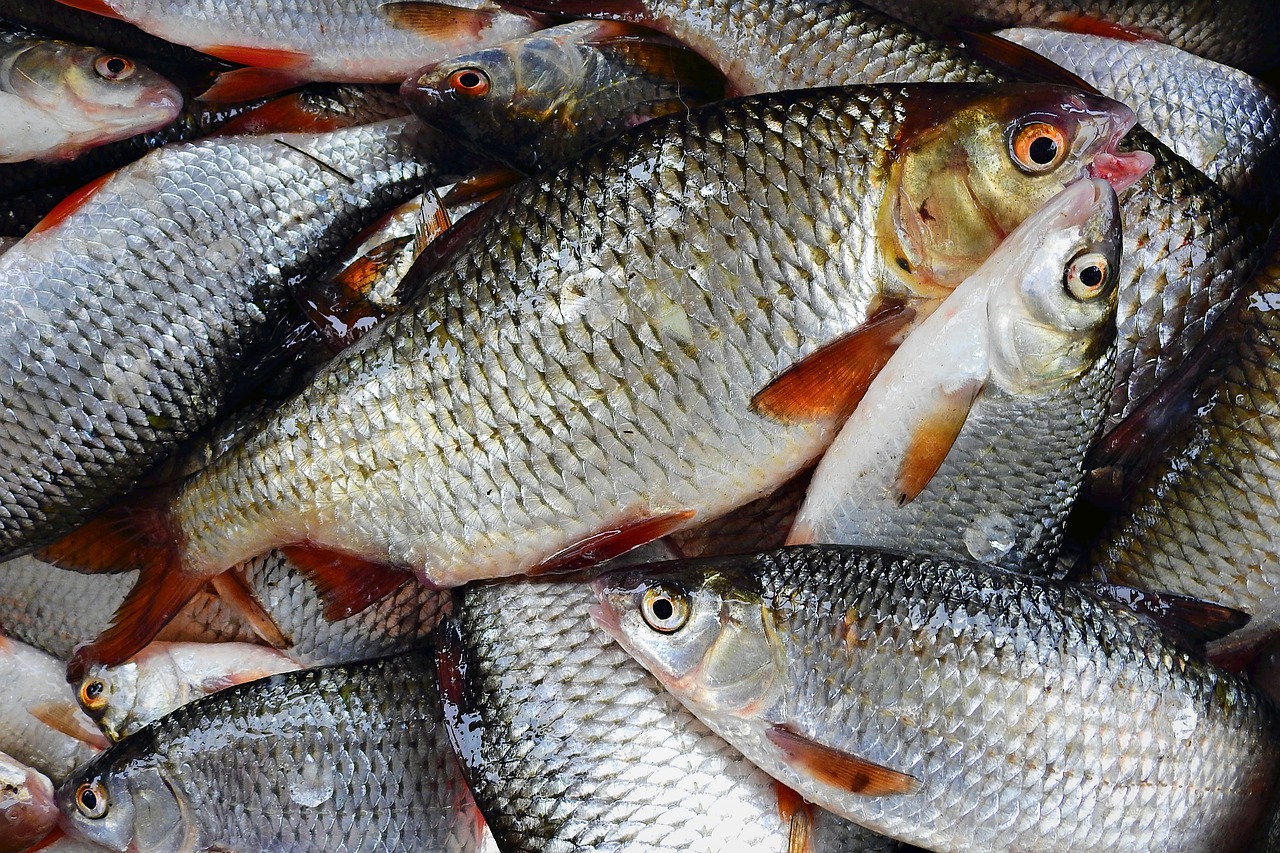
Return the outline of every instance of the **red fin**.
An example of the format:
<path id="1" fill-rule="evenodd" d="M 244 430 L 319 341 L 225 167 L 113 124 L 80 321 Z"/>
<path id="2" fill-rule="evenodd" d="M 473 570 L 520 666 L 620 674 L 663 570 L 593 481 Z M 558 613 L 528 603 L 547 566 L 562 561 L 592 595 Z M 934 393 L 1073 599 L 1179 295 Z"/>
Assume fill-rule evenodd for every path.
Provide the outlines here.
<path id="1" fill-rule="evenodd" d="M 525 177 L 521 172 L 501 166 L 493 166 L 488 168 L 475 171 L 456 182 L 445 195 L 441 201 L 445 206 L 490 202 Z"/>
<path id="2" fill-rule="evenodd" d="M 895 771 L 812 741 L 784 725 L 774 725 L 767 732 L 768 739 L 783 752 L 788 762 L 802 774 L 839 789 L 867 796 L 882 796 L 914 793 L 920 786 L 919 781 L 912 776 Z"/>
<path id="3" fill-rule="evenodd" d="M 784 824 L 789 824 L 788 844 L 787 853 L 814 853 L 812 833 L 813 823 L 813 806 L 804 800 L 800 794 L 784 784 L 775 780 L 774 785 L 777 796 L 779 816 Z"/>
<path id="4" fill-rule="evenodd" d="M 51 847 L 63 839 L 67 837 L 60 827 L 55 826 L 49 834 L 42 840 L 34 846 L 26 849 L 26 853 L 37 853 Z"/>
<path id="5" fill-rule="evenodd" d="M 54 228 L 70 216 L 96 194 L 98 190 L 114 176 L 114 171 L 93 180 L 66 196 L 39 221 L 35 226 L 30 229 L 31 234 L 39 233 Z"/>
<path id="6" fill-rule="evenodd" d="M 379 11 L 390 23 L 401 29 L 412 31 L 427 38 L 445 40 L 454 39 L 460 32 L 476 35 L 490 27 L 495 16 L 503 13 L 497 9 L 472 9 L 421 0 L 392 0 L 380 4 Z"/>
<path id="7" fill-rule="evenodd" d="M 446 616 L 433 634 L 438 688 L 442 707 L 445 730 L 464 775 L 469 778 L 487 769 L 488 762 L 484 760 L 482 751 L 483 723 L 472 699 L 469 668 L 470 664 L 460 626 L 452 616 Z"/>
<path id="8" fill-rule="evenodd" d="M 528 571 L 528 575 L 535 576 L 550 573 L 568 572 L 594 565 L 616 557 L 644 544 L 661 538 L 686 526 L 686 522 L 697 514 L 695 510 L 683 510 L 622 524 L 589 536 L 549 557 Z"/>
<path id="9" fill-rule="evenodd" d="M 338 621 L 356 614 L 393 593 L 414 578 L 408 572 L 357 556 L 308 543 L 279 547 L 280 551 L 293 563 L 297 570 L 311 581 L 325 604 L 324 617 L 329 621 Z"/>
<path id="10" fill-rule="evenodd" d="M 1126 27 L 1083 14 L 1067 12 L 1056 12 L 1049 16 L 1049 25 L 1060 30 L 1085 35 L 1099 36 L 1133 42 L 1153 40 L 1153 36 L 1138 30 Z"/>
<path id="11" fill-rule="evenodd" d="M 914 309 L 899 303 L 886 306 L 853 331 L 825 345 L 791 366 L 755 395 L 751 406 L 760 413 L 781 421 L 794 421 L 831 419 L 842 421 L 851 414 L 864 395 L 869 384 L 900 344 L 903 331 L 911 324 L 917 314 Z"/>
<path id="12" fill-rule="evenodd" d="M 305 53 L 283 49 L 260 48 L 232 45 L 213 45 L 201 48 L 204 53 L 239 64 L 259 68 L 280 70 L 284 71 L 301 69 L 310 64 L 312 58 Z"/>
<path id="13" fill-rule="evenodd" d="M 229 103 L 237 103 L 275 95 L 298 86 L 307 81 L 303 78 L 287 71 L 263 67 L 249 67 L 236 69 L 219 74 L 212 85 L 195 99 L 200 102 Z"/>
<path id="14" fill-rule="evenodd" d="M 1099 597 L 1118 604 L 1153 621 L 1178 638 L 1188 642 L 1197 650 L 1202 650 L 1205 643 L 1220 639 L 1246 625 L 1251 619 L 1250 615 L 1242 611 L 1190 597 L 1171 593 L 1158 593 L 1140 589 L 1101 582 L 1089 582 L 1080 585 Z"/>
<path id="15" fill-rule="evenodd" d="M 137 491 L 124 501 L 108 509 L 72 532 L 35 552 L 38 558 L 81 573 L 114 573 L 149 567 L 156 571 L 179 564 L 182 541 L 180 532 L 175 529 L 168 512 L 168 501 L 172 490 L 157 488 Z"/>
<path id="16" fill-rule="evenodd" d="M 156 635 L 204 586 L 209 578 L 179 570 L 175 559 L 172 565 L 151 563 L 143 566 L 136 584 L 119 607 L 111 625 L 94 642 L 77 648 L 68 666 L 68 679 L 75 682 L 82 680 L 91 665 L 115 666 L 126 661 L 154 639 Z"/>
<path id="17" fill-rule="evenodd" d="M 270 614 L 265 610 L 252 591 L 240 569 L 231 569 L 213 577 L 210 582 L 222 602 L 232 607 L 260 638 L 277 649 L 289 648 L 293 645 L 292 641 L 284 635 Z"/>
<path id="18" fill-rule="evenodd" d="M 1230 672 L 1237 674 L 1242 673 L 1257 661 L 1266 647 L 1266 639 L 1242 647 L 1212 654 L 1208 656 L 1209 661 L 1215 665 Z"/>
<path id="19" fill-rule="evenodd" d="M 503 7 L 539 12 L 566 17 L 606 18 L 633 22 L 654 28 L 659 31 L 663 31 L 646 6 L 644 0 L 499 0 Z"/>
<path id="20" fill-rule="evenodd" d="M 42 704 L 30 709 L 29 714 L 52 729 L 97 749 L 107 749 L 111 742 L 96 728 L 90 726 L 84 718 L 78 706 L 68 700 L 66 703 L 52 702 Z"/>
<path id="21" fill-rule="evenodd" d="M 396 294 L 396 301 L 401 305 L 408 304 L 425 281 L 448 261 L 450 257 L 486 223 L 494 209 L 494 205 L 485 205 L 477 208 L 461 218 L 443 234 L 426 246 L 402 279 Z"/>
<path id="22" fill-rule="evenodd" d="M 954 392 L 943 393 L 935 408 L 924 417 L 911 437 L 903 456 L 895 485 L 897 505 L 901 506 L 915 499 L 928 484 L 941 466 L 961 431 L 982 385 L 976 382 L 966 384 Z"/>
<path id="23" fill-rule="evenodd" d="M 1024 78 L 1049 83 L 1056 83 L 1073 87 L 1094 94 L 1101 94 L 1092 84 L 1065 68 L 1024 46 L 987 33 L 967 32 L 963 36 L 963 44 L 973 53 L 991 62 L 1008 68 Z"/>
<path id="24" fill-rule="evenodd" d="M 297 299 L 304 313 L 332 351 L 338 352 L 356 341 L 386 316 L 388 310 L 368 300 L 369 292 L 391 266 L 399 261 L 402 250 L 415 239 L 412 234 L 386 240 L 352 262 L 328 281 L 316 282 L 313 292 L 297 294 Z"/>
<path id="25" fill-rule="evenodd" d="M 278 98 L 235 117 L 217 130 L 219 135 L 232 135 L 301 132 L 327 132 L 351 126 L 351 118 L 333 113 L 322 113 L 308 107 L 308 100 L 298 93 Z"/>
<path id="26" fill-rule="evenodd" d="M 120 20 L 124 18 L 103 0 L 56 0 L 61 4 L 102 16 Z"/>

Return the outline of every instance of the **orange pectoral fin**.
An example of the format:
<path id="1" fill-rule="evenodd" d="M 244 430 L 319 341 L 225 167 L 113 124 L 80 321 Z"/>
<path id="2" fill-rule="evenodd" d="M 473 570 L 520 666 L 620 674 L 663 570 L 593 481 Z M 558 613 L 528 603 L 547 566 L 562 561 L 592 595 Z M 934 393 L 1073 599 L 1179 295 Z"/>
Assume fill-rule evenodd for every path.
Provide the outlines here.
<path id="1" fill-rule="evenodd" d="M 815 742 L 797 733 L 786 725 L 775 725 L 767 731 L 767 738 L 782 751 L 788 763 L 798 771 L 825 784 L 865 796 L 881 796 L 909 794 L 918 790 L 921 784 L 915 777 L 901 773 Z"/>
<path id="2" fill-rule="evenodd" d="M 217 130 L 219 135 L 230 135 L 305 132 L 312 133 L 326 132 L 352 126 L 350 117 L 319 111 L 309 107 L 307 99 L 296 93 L 277 98 L 235 117 Z"/>
<path id="3" fill-rule="evenodd" d="M 398 28 L 414 32 L 426 38 L 451 41 L 461 35 L 477 35 L 491 26 L 495 16 L 501 13 L 498 9 L 472 9 L 421 0 L 390 0 L 379 5 L 379 12 L 392 24 Z"/>
<path id="4" fill-rule="evenodd" d="M 99 750 L 106 749 L 111 745 L 109 740 L 96 728 L 89 726 L 79 708 L 75 703 L 68 699 L 64 702 L 49 702 L 30 708 L 29 713 L 43 724 L 63 734 Z"/>
<path id="5" fill-rule="evenodd" d="M 912 435 L 903 456 L 900 469 L 894 485 L 896 504 L 901 506 L 915 499 L 938 471 L 962 430 L 973 404 L 982 387 L 980 382 L 967 383 L 955 392 L 942 394 L 934 407 L 921 421 Z"/>
<path id="6" fill-rule="evenodd" d="M 329 621 L 339 621 L 358 613 L 393 593 L 406 583 L 415 579 L 406 571 L 354 555 L 310 543 L 301 543 L 278 548 L 300 572 L 311 581 L 325 604 L 324 617 Z"/>
<path id="7" fill-rule="evenodd" d="M 696 515 L 695 510 L 683 510 L 621 524 L 591 535 L 545 559 L 527 572 L 530 576 L 570 572 L 600 563 L 670 534 L 684 527 L 688 521 Z"/>
<path id="8" fill-rule="evenodd" d="M 915 310 L 903 304 L 892 304 L 879 311 L 856 329 L 808 355 L 775 378 L 753 398 L 752 405 L 757 412 L 783 422 L 832 419 L 841 422 L 851 414 L 864 395 L 870 383 L 899 346 L 904 333 L 916 316 Z"/>
<path id="9" fill-rule="evenodd" d="M 247 67 L 220 73 L 212 85 L 197 97 L 197 101 L 208 103 L 239 103 L 278 94 L 307 82 L 304 77 L 290 71 L 267 67 Z"/>
<path id="10" fill-rule="evenodd" d="M 29 230 L 31 234 L 40 233 L 52 229 L 65 220 L 86 203 L 115 175 L 114 171 L 97 178 L 70 193 L 56 205 L 38 222 Z"/>

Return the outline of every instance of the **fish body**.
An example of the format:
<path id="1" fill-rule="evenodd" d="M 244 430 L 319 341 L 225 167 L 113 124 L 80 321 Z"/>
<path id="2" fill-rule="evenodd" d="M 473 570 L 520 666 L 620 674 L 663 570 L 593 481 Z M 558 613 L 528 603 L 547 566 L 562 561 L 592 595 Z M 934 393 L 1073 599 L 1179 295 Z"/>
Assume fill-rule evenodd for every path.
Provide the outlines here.
<path id="1" fill-rule="evenodd" d="M 1042 573 L 1051 570 L 1069 510 L 1084 478 L 1084 456 L 1101 427 L 1112 384 L 1115 303 L 1121 244 L 1120 216 L 1115 194 L 1104 181 L 1073 184 L 1029 218 L 908 337 L 869 386 L 868 392 L 820 462 L 788 542 L 847 544 L 913 551 L 947 559 L 976 559 L 1010 569 Z"/>
<path id="2" fill-rule="evenodd" d="M 216 413 L 256 337 L 278 319 L 294 278 L 332 253 L 377 214 L 410 194 L 427 170 L 419 156 L 430 156 L 427 130 L 407 119 L 318 135 L 221 138 L 162 149 L 116 173 L 58 223 L 28 236 L 0 258 L 0 402 L 10 414 L 0 429 L 0 552 L 10 556 L 54 538 L 101 508 Z"/>
<path id="3" fill-rule="evenodd" d="M 0 853 L 19 853 L 32 847 L 49 833 L 57 822 L 57 809 L 53 799 L 54 788 L 46 776 L 0 752 Z"/>
<path id="4" fill-rule="evenodd" d="M 753 400 L 783 369 L 862 325 L 874 298 L 930 299 L 977 265 L 970 253 L 986 254 L 993 218 L 1019 220 L 1087 168 L 1127 126 L 1127 109 L 1056 87 L 1003 90 L 922 86 L 784 93 L 735 102 L 648 125 L 543 179 L 522 184 L 419 289 L 423 296 L 337 357 L 296 397 L 182 487 L 158 529 L 180 530 L 181 554 L 171 540 L 155 543 L 153 552 L 169 583 L 194 590 L 209 576 L 278 544 L 301 543 L 415 571 L 435 585 L 454 585 L 480 577 L 568 567 L 602 551 L 617 553 L 757 497 L 811 462 L 830 438 L 839 409 L 763 415 Z M 1006 134 L 1048 134 L 1049 121 L 1064 121 L 1059 154 L 1034 177 L 1015 167 Z M 881 219 L 923 204 L 954 212 L 943 235 L 922 219 L 880 245 Z M 954 196 L 956 172 L 929 178 L 958 143 L 984 163 L 981 182 Z M 98 548 L 117 522 L 108 516 L 79 532 L 84 548 Z M 119 653 L 132 626 L 120 624 L 85 656 Z M 894 138 L 914 133 L 913 114 L 928 120 L 923 139 L 894 157 Z M 885 252 L 906 252 L 913 260 L 881 262 Z"/>
<path id="5" fill-rule="evenodd" d="M 849 851 L 897 850 L 899 845 L 814 809 L 800 806 L 790 815 L 773 781 L 695 719 L 646 672 L 589 622 L 587 608 L 594 599 L 586 583 L 515 582 L 470 586 L 461 592 L 452 627 L 454 648 L 441 656 L 441 675 L 446 705 L 457 710 L 448 717 L 475 797 L 502 850 L 532 853 L 554 849 L 641 851 Z M 801 845 L 808 824 L 815 826 L 810 847 Z"/>
<path id="6" fill-rule="evenodd" d="M 401 92 L 419 117 L 481 152 L 525 173 L 571 158 L 598 142 L 651 118 L 723 98 L 724 81 L 712 67 L 688 50 L 638 35 L 636 28 L 609 22 L 577 21 L 544 30 L 492 47 L 423 67 L 406 81 Z"/>
<path id="7" fill-rule="evenodd" d="M 155 72 L 125 56 L 111 54 L 98 48 L 7 32 L 0 36 L 0 117 L 7 130 L 0 138 L 0 163 L 75 158 L 82 150 L 161 127 L 173 120 L 182 108 L 183 96 L 176 86 Z"/>
<path id="8" fill-rule="evenodd" d="M 182 707 L 108 749 L 99 759 L 81 767 L 57 792 L 62 827 L 70 836 L 117 851 L 142 848 L 152 851 L 205 850 L 417 851 L 434 850 L 461 853 L 483 849 L 483 826 L 466 791 L 444 731 L 431 656 L 412 654 L 359 664 L 293 672 L 230 688 Z"/>
<path id="9" fill-rule="evenodd" d="M 1271 87 L 1244 72 L 1156 41 L 1137 41 L 1027 27 L 999 31 L 997 35 L 1035 51 L 1094 85 L 1100 91 L 1134 108 L 1140 125 L 1171 147 L 1178 154 L 1237 199 L 1254 208 L 1267 209 L 1276 174 L 1277 146 L 1280 141 L 1280 97 Z"/>
<path id="10" fill-rule="evenodd" d="M 844 547 L 803 546 L 746 557 L 644 567 L 605 575 L 594 583 L 602 601 L 594 617 L 711 728 L 804 797 L 885 834 L 938 851 L 1243 850 L 1258 827 L 1277 770 L 1276 709 L 1243 681 L 1170 642 L 1156 626 L 1129 610 L 1078 588 L 988 567 Z"/>
<path id="11" fill-rule="evenodd" d="M 80 711 L 71 688 L 66 682 L 63 663 L 35 649 L 13 640 L 0 639 L 0 713 L 0 751 L 41 772 L 57 783 L 102 749 L 106 743 L 91 720 Z"/>

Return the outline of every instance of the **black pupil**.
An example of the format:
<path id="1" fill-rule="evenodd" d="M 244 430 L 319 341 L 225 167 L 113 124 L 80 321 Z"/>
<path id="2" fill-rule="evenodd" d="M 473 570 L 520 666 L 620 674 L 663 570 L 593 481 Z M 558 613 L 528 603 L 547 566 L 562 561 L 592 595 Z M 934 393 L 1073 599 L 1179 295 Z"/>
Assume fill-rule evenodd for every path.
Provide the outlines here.
<path id="1" fill-rule="evenodd" d="M 123 72 L 126 68 L 126 64 L 124 59 L 117 57 L 112 57 L 107 60 L 106 65 L 107 70 L 113 75 L 117 75 Z"/>
<path id="2" fill-rule="evenodd" d="M 1052 162 L 1056 156 L 1058 148 L 1057 144 L 1049 136 L 1040 136 L 1030 144 L 1028 151 L 1029 155 L 1034 163 L 1041 165 L 1046 165 Z"/>
<path id="3" fill-rule="evenodd" d="M 86 788 L 81 794 L 81 802 L 87 811 L 95 811 L 98 804 L 98 800 L 92 789 Z"/>
<path id="4" fill-rule="evenodd" d="M 87 685 L 85 692 L 87 697 L 92 700 L 100 697 L 103 690 L 103 684 L 99 681 L 94 681 Z"/>
<path id="5" fill-rule="evenodd" d="M 1102 283 L 1103 277 L 1103 271 L 1098 265 L 1091 265 L 1082 269 L 1079 274 L 1081 282 L 1088 288 L 1092 289 L 1097 287 Z"/>
<path id="6" fill-rule="evenodd" d="M 481 81 L 478 73 L 471 71 L 461 73 L 458 79 L 462 88 L 469 89 L 475 88 L 479 86 Z"/>
<path id="7" fill-rule="evenodd" d="M 652 611 L 655 617 L 659 621 L 668 621 L 674 614 L 674 608 L 672 604 L 668 599 L 660 598 L 652 602 Z"/>

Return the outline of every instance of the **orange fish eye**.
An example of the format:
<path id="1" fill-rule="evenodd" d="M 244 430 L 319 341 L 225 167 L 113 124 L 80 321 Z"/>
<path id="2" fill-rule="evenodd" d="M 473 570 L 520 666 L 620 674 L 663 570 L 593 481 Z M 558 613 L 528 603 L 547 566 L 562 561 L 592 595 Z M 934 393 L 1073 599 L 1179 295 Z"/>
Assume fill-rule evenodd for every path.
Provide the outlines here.
<path id="1" fill-rule="evenodd" d="M 88 712 L 101 712 L 108 703 L 106 684 L 101 678 L 87 678 L 80 686 L 78 696 L 82 708 Z"/>
<path id="2" fill-rule="evenodd" d="M 96 820 L 106 816 L 109 810 L 109 802 L 105 787 L 100 780 L 95 779 L 91 782 L 81 784 L 77 789 L 75 795 L 75 804 L 82 815 L 87 818 Z"/>
<path id="3" fill-rule="evenodd" d="M 1017 128 L 1010 142 L 1010 153 L 1016 164 L 1023 170 L 1033 173 L 1044 173 L 1052 170 L 1062 163 L 1068 151 L 1068 146 L 1065 134 L 1059 127 L 1043 122 L 1032 122 Z"/>
<path id="4" fill-rule="evenodd" d="M 475 68 L 463 68 L 452 73 L 448 79 L 448 83 L 455 91 L 468 96 L 479 97 L 488 93 L 490 86 L 489 76 L 479 69 Z"/>
<path id="5" fill-rule="evenodd" d="M 94 63 L 94 70 L 103 79 L 116 81 L 125 80 L 132 76 L 136 67 L 132 61 L 124 57 L 112 55 L 105 55 L 97 58 Z"/>
<path id="6" fill-rule="evenodd" d="M 1064 288 L 1069 295 L 1078 301 L 1084 302 L 1094 299 L 1108 289 L 1111 279 L 1109 262 L 1105 255 L 1098 252 L 1085 252 L 1073 258 L 1067 268 L 1064 278 Z"/>

